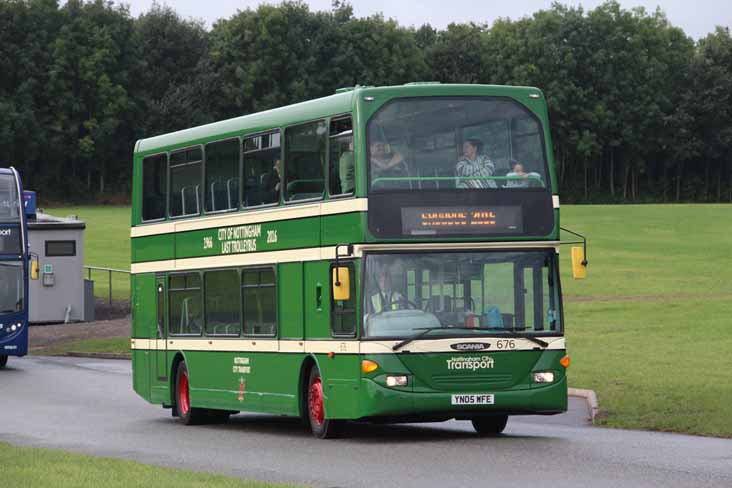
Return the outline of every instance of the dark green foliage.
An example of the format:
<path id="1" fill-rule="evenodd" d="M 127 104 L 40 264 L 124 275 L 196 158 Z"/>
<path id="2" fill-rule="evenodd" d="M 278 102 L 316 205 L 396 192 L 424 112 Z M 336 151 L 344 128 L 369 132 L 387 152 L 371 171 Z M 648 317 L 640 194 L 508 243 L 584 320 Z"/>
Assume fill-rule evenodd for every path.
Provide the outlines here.
<path id="1" fill-rule="evenodd" d="M 335 0 L 331 12 L 312 12 L 303 1 L 291 1 L 244 10 L 215 23 L 208 31 L 200 21 L 182 19 L 171 7 L 157 5 L 135 20 L 126 8 L 109 1 L 0 0 L 0 159 L 21 168 L 27 186 L 41 190 L 43 197 L 82 200 L 129 192 L 132 150 L 136 139 L 331 94 L 338 87 L 357 85 L 383 85 L 432 80 L 453 83 L 488 83 L 538 86 L 547 95 L 562 199 L 578 201 L 732 201 L 732 39 L 728 28 L 720 28 L 696 43 L 668 22 L 661 11 L 627 10 L 611 0 L 590 11 L 558 4 L 516 21 L 501 18 L 493 24 L 451 24 L 442 31 L 431 27 L 405 28 L 379 15 L 356 19 L 348 1 Z"/>

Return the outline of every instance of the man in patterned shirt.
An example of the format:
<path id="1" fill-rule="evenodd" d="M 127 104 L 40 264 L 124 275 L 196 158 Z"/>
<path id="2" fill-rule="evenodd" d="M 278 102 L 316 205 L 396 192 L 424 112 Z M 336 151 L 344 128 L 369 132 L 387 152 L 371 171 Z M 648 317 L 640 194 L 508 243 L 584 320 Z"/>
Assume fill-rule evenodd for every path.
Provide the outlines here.
<path id="1" fill-rule="evenodd" d="M 479 154 L 482 147 L 482 142 L 476 139 L 467 139 L 463 145 L 463 158 L 456 164 L 456 177 L 469 177 L 474 176 L 485 177 L 489 177 L 493 175 L 495 169 L 495 165 L 487 156 Z M 497 188 L 496 182 L 489 179 L 462 179 L 457 182 L 457 188 Z"/>

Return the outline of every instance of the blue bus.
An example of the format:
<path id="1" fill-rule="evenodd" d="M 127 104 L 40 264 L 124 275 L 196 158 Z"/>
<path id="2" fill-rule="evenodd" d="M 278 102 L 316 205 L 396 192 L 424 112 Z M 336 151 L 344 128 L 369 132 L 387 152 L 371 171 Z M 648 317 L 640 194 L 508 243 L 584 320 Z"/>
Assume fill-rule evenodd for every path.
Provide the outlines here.
<path id="1" fill-rule="evenodd" d="M 12 168 L 0 168 L 0 369 L 6 366 L 9 356 L 23 356 L 27 354 L 28 346 L 28 265 L 27 222 L 23 202 L 23 192 L 18 172 Z"/>

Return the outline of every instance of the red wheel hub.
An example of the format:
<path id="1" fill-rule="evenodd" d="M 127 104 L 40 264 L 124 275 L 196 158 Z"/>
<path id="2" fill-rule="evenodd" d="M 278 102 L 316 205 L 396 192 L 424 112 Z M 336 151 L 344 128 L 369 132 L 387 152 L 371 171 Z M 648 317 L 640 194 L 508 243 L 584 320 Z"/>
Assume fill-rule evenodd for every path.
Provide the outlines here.
<path id="1" fill-rule="evenodd" d="M 189 384 L 187 372 L 182 372 L 179 380 L 178 391 L 178 405 L 181 415 L 185 415 L 189 412 L 190 408 L 189 391 Z"/>
<path id="2" fill-rule="evenodd" d="M 324 419 L 323 396 L 321 377 L 316 377 L 311 384 L 309 392 L 309 398 L 310 418 L 318 425 L 322 425 Z"/>

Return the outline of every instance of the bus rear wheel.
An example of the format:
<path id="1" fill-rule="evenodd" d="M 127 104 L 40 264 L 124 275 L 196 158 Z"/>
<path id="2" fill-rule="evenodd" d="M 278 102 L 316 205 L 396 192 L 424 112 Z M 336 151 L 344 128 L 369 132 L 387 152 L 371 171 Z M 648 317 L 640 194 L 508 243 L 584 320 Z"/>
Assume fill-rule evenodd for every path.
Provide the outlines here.
<path id="1" fill-rule="evenodd" d="M 336 437 L 340 431 L 342 426 L 342 422 L 337 420 L 327 419 L 325 415 L 323 396 L 323 386 L 321 376 L 317 367 L 314 365 L 310 372 L 307 390 L 307 414 L 311 430 L 314 436 L 321 439 Z"/>
<path id="2" fill-rule="evenodd" d="M 8 360 L 8 356 L 6 355 L 0 355 L 0 369 L 4 368 L 7 364 Z"/>
<path id="3" fill-rule="evenodd" d="M 488 437 L 497 435 L 503 432 L 507 424 L 508 416 L 506 415 L 499 416 L 477 417 L 472 419 L 472 424 L 474 428 L 479 435 Z"/>
<path id="4" fill-rule="evenodd" d="M 190 401 L 189 384 L 189 377 L 187 367 L 185 362 L 181 362 L 177 369 L 175 394 L 176 406 L 180 422 L 186 425 L 193 425 L 201 423 L 204 419 L 205 415 L 205 409 L 191 407 Z"/>

